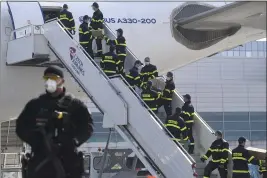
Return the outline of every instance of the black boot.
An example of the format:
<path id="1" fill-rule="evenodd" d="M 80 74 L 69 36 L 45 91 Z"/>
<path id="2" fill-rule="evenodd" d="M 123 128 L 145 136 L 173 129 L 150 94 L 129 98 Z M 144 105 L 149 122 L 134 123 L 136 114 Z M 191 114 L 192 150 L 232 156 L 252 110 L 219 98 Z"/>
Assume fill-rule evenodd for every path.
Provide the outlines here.
<path id="1" fill-rule="evenodd" d="M 194 154 L 194 145 L 189 145 L 188 148 L 188 153 L 190 154 Z"/>

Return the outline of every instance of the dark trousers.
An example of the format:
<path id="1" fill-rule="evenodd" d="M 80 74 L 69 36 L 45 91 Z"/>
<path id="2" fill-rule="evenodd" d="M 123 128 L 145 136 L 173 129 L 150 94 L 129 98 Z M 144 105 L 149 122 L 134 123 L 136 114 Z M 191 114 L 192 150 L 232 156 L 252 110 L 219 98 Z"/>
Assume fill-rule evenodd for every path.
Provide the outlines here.
<path id="1" fill-rule="evenodd" d="M 47 157 L 48 156 L 41 154 L 42 155 L 35 154 L 32 159 L 29 161 L 27 174 L 27 178 L 58 178 L 57 175 L 57 171 L 54 165 L 51 161 L 46 163 L 40 168 L 38 172 L 36 172 L 36 168 L 40 166 L 40 162 L 41 164 Z M 66 177 L 59 177 L 62 178 L 82 178 L 83 170 L 82 166 L 84 166 L 79 157 L 76 153 L 72 152 L 68 152 L 68 154 L 62 157 L 61 156 L 58 157 L 59 158 L 61 157 L 61 159 L 57 159 L 62 163 L 61 165 L 63 168 L 65 172 Z"/>
<path id="2" fill-rule="evenodd" d="M 186 123 L 187 131 L 188 131 L 187 134 L 190 142 L 188 150 L 189 154 L 193 154 L 194 150 L 194 146 L 195 144 L 193 135 L 193 131 L 192 126 L 193 128 L 193 123 Z"/>
<path id="3" fill-rule="evenodd" d="M 92 41 L 88 41 L 90 42 L 87 44 L 81 44 L 81 45 L 87 53 L 93 60 L 94 58 L 94 56 L 92 48 Z"/>
<path id="4" fill-rule="evenodd" d="M 158 107 L 161 107 L 163 104 L 167 117 L 172 115 L 172 101 L 170 100 L 161 99 L 160 98 Z"/>
<path id="5" fill-rule="evenodd" d="M 232 178 L 250 178 L 250 174 L 248 173 L 244 173 L 246 174 L 242 173 L 233 173 Z"/>
<path id="6" fill-rule="evenodd" d="M 225 168 L 221 168 L 219 167 L 219 163 L 215 163 L 211 161 L 207 164 L 207 165 L 204 170 L 204 177 L 202 178 L 209 178 L 213 170 L 218 169 L 219 173 L 221 178 L 227 178 L 227 165 L 225 165 Z"/>
<path id="7" fill-rule="evenodd" d="M 263 178 L 267 178 L 267 172 L 263 172 Z"/>
<path id="8" fill-rule="evenodd" d="M 174 139 L 172 140 L 175 142 L 179 142 L 183 147 L 184 145 L 185 144 L 181 143 L 181 131 L 178 129 L 174 127 L 167 127 L 167 128 L 172 135 L 173 135 Z"/>
<path id="9" fill-rule="evenodd" d="M 97 55 L 100 56 L 103 54 L 102 49 L 102 39 L 97 38 L 96 40 L 97 50 Z"/>
<path id="10" fill-rule="evenodd" d="M 118 60 L 120 61 L 118 66 L 119 70 L 119 73 L 122 74 L 124 73 L 124 68 L 125 60 L 126 56 L 122 56 L 118 55 Z"/>

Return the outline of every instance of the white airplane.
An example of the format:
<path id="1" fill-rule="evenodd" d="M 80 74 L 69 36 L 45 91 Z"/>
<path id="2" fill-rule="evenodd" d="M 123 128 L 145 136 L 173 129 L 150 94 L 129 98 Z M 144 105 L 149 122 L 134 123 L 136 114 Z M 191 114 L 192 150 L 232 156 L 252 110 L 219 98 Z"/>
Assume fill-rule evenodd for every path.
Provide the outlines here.
<path id="1" fill-rule="evenodd" d="M 261 39 L 266 37 L 266 7 L 265 2 L 239 2 L 235 3 L 217 2 L 208 2 L 204 3 L 194 2 L 187 3 L 179 2 L 124 2 L 99 2 L 100 8 L 104 15 L 106 24 L 114 31 L 118 28 L 123 28 L 128 48 L 141 60 L 148 56 L 151 58 L 151 62 L 157 66 L 160 74 L 164 74 L 168 71 L 181 67 L 204 57 L 209 56 L 245 43 L 251 41 Z M 26 67 L 16 66 L 21 64 L 29 55 L 40 60 L 45 56 L 39 56 L 29 51 L 43 45 L 42 43 L 35 41 L 31 43 L 20 42 L 20 39 L 28 35 L 26 26 L 30 24 L 37 25 L 42 25 L 45 23 L 44 18 L 46 14 L 59 11 L 64 3 L 42 2 L 1 2 L 1 34 L 0 93 L 0 107 L 1 119 L 5 120 L 12 117 L 16 117 L 24 105 L 29 99 L 43 91 L 43 84 L 41 79 L 43 68 L 33 67 Z M 91 8 L 92 2 L 68 2 L 69 9 L 73 14 L 76 25 L 76 32 L 78 32 L 78 27 L 81 22 L 82 16 L 87 15 L 91 16 L 93 12 Z M 73 82 L 69 82 L 67 76 L 67 86 L 72 93 L 77 94 L 77 89 Z M 52 53 L 48 51 L 50 60 L 56 60 Z M 78 95 L 86 96 L 82 92 Z M 77 33 L 75 38 L 78 39 Z"/>
<path id="2" fill-rule="evenodd" d="M 141 60 L 149 55 L 151 62 L 157 66 L 160 74 L 162 74 L 200 59 L 251 41 L 261 39 L 266 37 L 266 9 L 265 2 L 250 2 L 226 3 L 222 2 L 218 3 L 213 2 L 207 3 L 157 2 L 122 2 L 99 2 L 100 8 L 104 15 L 106 24 L 104 28 L 114 32 L 118 28 L 122 28 L 127 41 L 128 48 Z M 44 25 L 45 33 L 41 27 L 45 22 L 46 15 L 59 12 L 64 3 L 14 2 L 2 2 L 1 7 L 1 47 L 0 80 L 1 84 L 0 89 L 0 107 L 1 119 L 6 120 L 17 115 L 28 100 L 43 91 L 42 74 L 44 68 L 36 67 L 42 63 L 49 61 L 49 62 L 57 60 L 56 56 L 49 50 L 46 38 L 50 37 L 49 42 L 61 41 L 55 37 L 50 29 L 61 29 L 61 27 L 54 28 L 49 23 Z M 84 15 L 90 15 L 93 13 L 91 6 L 92 2 L 85 2 L 81 3 L 69 2 L 69 9 L 73 14 L 76 24 L 76 32 L 81 20 Z M 208 137 L 201 141 L 201 146 L 207 147 L 213 138 L 211 131 L 202 119 L 195 122 L 198 127 L 201 138 Z M 78 93 L 78 88 L 73 83 L 70 76 L 66 73 L 67 84 L 67 89 L 75 95 L 79 97 L 86 96 L 83 92 Z M 161 132 L 154 132 L 159 134 L 160 138 L 164 141 L 169 144 L 177 151 L 176 146 Z M 159 131 L 161 127 L 155 126 L 154 120 L 147 120 L 147 123 L 154 124 L 153 131 Z M 188 156 L 184 156 L 186 152 L 179 152 L 182 158 L 186 161 L 192 163 Z M 168 174 L 168 170 L 174 171 L 174 169 L 164 165 L 164 172 Z M 98 83 L 89 75 L 85 78 L 94 83 Z M 187 169 L 186 175 L 191 174 L 192 168 L 186 165 Z M 123 103 L 115 94 L 117 102 L 123 107 Z M 142 117 L 151 116 L 145 109 Z M 145 137 L 142 141 L 147 148 L 149 147 Z M 146 130 L 137 129 L 136 136 Z M 99 76 L 94 71 L 96 67 L 90 73 Z M 61 33 L 61 37 L 65 37 L 66 33 Z M 99 90 L 95 86 L 91 91 Z M 136 124 L 135 120 L 131 120 L 131 124 Z M 102 76 L 101 80 L 108 82 Z M 63 51 L 62 55 L 69 56 Z M 93 84 L 88 82 L 84 82 L 88 85 Z M 160 165 L 163 161 L 157 160 Z M 78 39 L 77 33 L 74 39 Z M 119 111 L 122 115 L 124 111 Z M 140 112 L 130 112 L 135 114 Z M 173 158 L 178 158 L 178 154 Z M 67 42 L 65 46 L 69 47 Z M 116 113 L 111 116 L 117 116 Z M 127 95 L 129 98 L 133 96 Z M 137 104 L 135 106 L 142 107 Z M 141 118 L 137 117 L 130 118 Z"/>

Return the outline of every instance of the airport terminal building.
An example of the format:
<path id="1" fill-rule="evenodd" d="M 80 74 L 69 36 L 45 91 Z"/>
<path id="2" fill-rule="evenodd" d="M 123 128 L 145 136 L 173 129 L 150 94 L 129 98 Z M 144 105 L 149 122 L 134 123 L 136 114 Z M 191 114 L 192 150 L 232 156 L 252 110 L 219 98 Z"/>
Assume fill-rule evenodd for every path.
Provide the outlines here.
<path id="1" fill-rule="evenodd" d="M 181 94 L 191 94 L 192 100 L 196 110 L 208 123 L 214 130 L 223 130 L 226 140 L 235 142 L 239 136 L 244 136 L 252 141 L 252 146 L 256 146 L 266 148 L 266 143 L 260 142 L 266 139 L 266 41 L 254 41 L 227 51 L 225 51 L 211 57 L 202 59 L 196 62 L 181 68 L 175 71 L 175 79 L 176 87 Z"/>

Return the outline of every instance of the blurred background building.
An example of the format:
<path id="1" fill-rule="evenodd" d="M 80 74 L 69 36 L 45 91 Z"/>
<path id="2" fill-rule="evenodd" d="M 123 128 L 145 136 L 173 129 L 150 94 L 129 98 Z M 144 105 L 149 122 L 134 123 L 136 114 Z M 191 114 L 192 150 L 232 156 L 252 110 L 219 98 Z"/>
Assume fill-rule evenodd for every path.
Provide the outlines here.
<path id="1" fill-rule="evenodd" d="M 214 130 L 218 129 L 223 131 L 226 139 L 235 143 L 239 136 L 244 136 L 253 142 L 255 146 L 266 148 L 266 41 L 254 41 L 227 51 L 225 51 L 183 67 L 175 71 L 175 79 L 176 87 L 181 94 L 191 93 L 192 101 L 197 111 L 208 123 Z"/>

